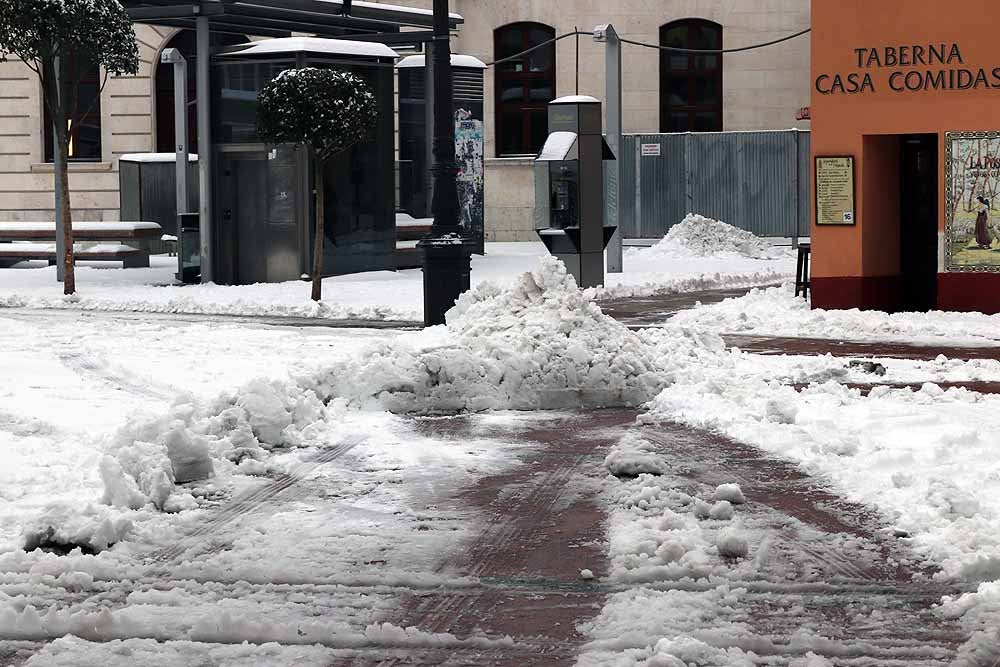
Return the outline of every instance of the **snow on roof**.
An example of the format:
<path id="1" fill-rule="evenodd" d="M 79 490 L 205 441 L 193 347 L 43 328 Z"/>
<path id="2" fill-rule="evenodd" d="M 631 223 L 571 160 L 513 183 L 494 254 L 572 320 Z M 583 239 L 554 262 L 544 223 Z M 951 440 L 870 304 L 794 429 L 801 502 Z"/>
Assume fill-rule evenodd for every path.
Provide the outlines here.
<path id="1" fill-rule="evenodd" d="M 557 131 L 550 134 L 537 158 L 540 161 L 560 161 L 573 158 L 567 158 L 577 139 L 577 134 L 573 132 L 563 131 Z"/>
<path id="2" fill-rule="evenodd" d="M 288 37 L 262 40 L 242 45 L 236 50 L 221 54 L 223 56 L 239 56 L 284 53 L 306 52 L 376 57 L 399 58 L 398 54 L 386 45 L 375 42 L 368 42 L 312 37 Z"/>
<path id="3" fill-rule="evenodd" d="M 119 161 L 140 162 L 176 162 L 176 153 L 131 153 L 121 155 Z M 197 161 L 199 155 L 190 153 L 188 153 L 188 161 Z"/>
<path id="4" fill-rule="evenodd" d="M 599 103 L 600 101 L 592 96 L 580 95 L 574 95 L 572 96 L 567 96 L 555 99 L 549 103 L 552 104 L 568 104 L 591 103 Z"/>
<path id="5" fill-rule="evenodd" d="M 486 69 L 487 65 L 474 56 L 466 55 L 452 54 L 451 59 L 451 65 L 455 67 L 464 67 L 482 69 Z M 407 56 L 397 63 L 396 68 L 411 68 L 424 67 L 426 59 L 424 54 Z"/>

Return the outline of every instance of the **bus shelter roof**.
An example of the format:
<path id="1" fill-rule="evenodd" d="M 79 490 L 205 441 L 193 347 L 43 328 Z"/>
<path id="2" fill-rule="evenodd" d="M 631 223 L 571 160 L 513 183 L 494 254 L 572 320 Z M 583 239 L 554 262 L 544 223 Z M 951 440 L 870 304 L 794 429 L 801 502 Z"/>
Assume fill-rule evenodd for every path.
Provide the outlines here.
<path id="1" fill-rule="evenodd" d="M 424 29 L 421 34 L 429 37 L 434 15 L 430 10 L 378 3 L 346 0 L 195 0 L 187 2 L 176 0 L 124 0 L 123 4 L 133 22 L 184 28 L 194 28 L 196 19 L 203 16 L 208 17 L 211 31 L 270 37 L 288 37 L 294 33 L 388 42 L 394 42 L 393 35 L 402 42 L 422 41 L 413 29 Z M 454 30 L 465 21 L 460 15 L 451 13 L 450 28 Z"/>

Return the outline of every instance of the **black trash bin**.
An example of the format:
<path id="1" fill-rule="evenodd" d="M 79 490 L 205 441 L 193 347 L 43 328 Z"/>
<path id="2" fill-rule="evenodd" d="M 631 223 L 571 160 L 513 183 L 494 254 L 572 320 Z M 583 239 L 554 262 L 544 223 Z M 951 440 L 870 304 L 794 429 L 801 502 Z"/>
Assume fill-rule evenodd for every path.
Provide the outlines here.
<path id="1" fill-rule="evenodd" d="M 197 283 L 200 279 L 200 255 L 201 251 L 199 217 L 199 213 L 180 213 L 178 217 L 179 238 L 178 243 L 178 270 L 177 279 L 185 283 Z"/>

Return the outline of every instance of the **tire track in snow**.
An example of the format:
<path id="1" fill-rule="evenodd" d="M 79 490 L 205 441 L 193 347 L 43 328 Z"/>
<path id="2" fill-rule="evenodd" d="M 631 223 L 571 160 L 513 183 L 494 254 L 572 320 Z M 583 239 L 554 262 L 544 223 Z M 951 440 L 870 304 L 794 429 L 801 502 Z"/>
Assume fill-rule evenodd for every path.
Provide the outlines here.
<path id="1" fill-rule="evenodd" d="M 144 378 L 135 375 L 124 368 L 114 368 L 105 358 L 79 351 L 63 351 L 58 354 L 61 363 L 69 369 L 82 377 L 96 380 L 114 389 L 124 391 L 136 395 L 168 402 L 172 402 L 181 392 L 177 389 L 168 385 L 158 385 L 150 378 Z"/>
<path id="2" fill-rule="evenodd" d="M 346 436 L 334 446 L 324 449 L 316 456 L 297 465 L 288 472 L 280 475 L 271 482 L 235 498 L 207 521 L 168 548 L 155 553 L 148 560 L 155 565 L 167 565 L 175 561 L 188 551 L 202 544 L 207 537 L 217 533 L 227 525 L 260 509 L 266 504 L 279 498 L 286 503 L 301 499 L 307 493 L 302 490 L 297 492 L 293 489 L 297 484 L 307 478 L 320 467 L 336 460 L 366 440 L 366 436 L 355 434 Z"/>

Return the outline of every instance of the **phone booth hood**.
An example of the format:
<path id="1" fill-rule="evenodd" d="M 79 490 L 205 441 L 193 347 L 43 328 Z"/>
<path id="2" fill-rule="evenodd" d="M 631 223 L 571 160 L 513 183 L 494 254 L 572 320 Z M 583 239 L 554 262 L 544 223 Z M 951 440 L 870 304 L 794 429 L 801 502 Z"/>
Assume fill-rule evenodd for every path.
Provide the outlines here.
<path id="1" fill-rule="evenodd" d="M 576 253 L 581 251 L 580 170 L 580 133 L 568 129 L 551 131 L 535 161 L 536 230 L 548 250 L 553 254 Z M 597 113 L 597 131 L 599 135 L 601 126 L 599 103 L 596 99 L 582 96 L 559 99 L 550 104 L 574 104 L 595 105 Z M 565 124 L 588 123 L 587 112 L 574 111 L 563 115 Z M 615 154 L 600 134 L 601 161 L 616 160 Z M 609 242 L 617 227 L 602 225 L 602 249 Z"/>

